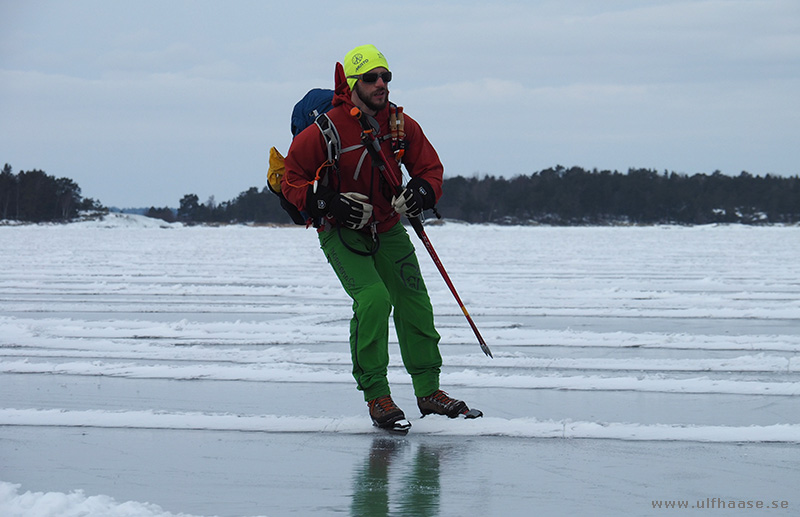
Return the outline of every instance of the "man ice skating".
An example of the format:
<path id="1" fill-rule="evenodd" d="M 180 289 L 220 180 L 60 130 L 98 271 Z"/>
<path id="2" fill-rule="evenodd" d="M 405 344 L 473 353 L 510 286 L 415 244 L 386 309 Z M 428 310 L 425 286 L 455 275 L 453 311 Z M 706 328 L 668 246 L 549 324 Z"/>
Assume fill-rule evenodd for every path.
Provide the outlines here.
<path id="1" fill-rule="evenodd" d="M 433 312 L 412 243 L 401 221 L 401 216 L 415 217 L 435 205 L 442 192 L 443 167 L 436 152 L 417 122 L 389 102 L 388 84 L 393 78 L 386 59 L 373 45 L 364 45 L 347 52 L 343 64 L 336 64 L 334 105 L 327 115 L 338 139 L 340 154 L 332 160 L 322 127 L 314 123 L 294 138 L 285 161 L 286 172 L 280 186 L 288 202 L 315 218 L 321 247 L 345 290 L 353 301 L 353 314 L 350 327 L 350 342 L 354 377 L 367 402 L 370 416 L 376 426 L 402 432 L 410 427 L 402 410 L 393 403 L 387 378 L 389 318 L 392 311 L 403 362 L 410 376 L 421 414 L 441 414 L 454 418 L 469 411 L 465 402 L 451 398 L 438 387 L 442 360 L 438 346 L 440 337 L 434 326 Z M 399 163 L 391 158 L 385 161 L 385 170 L 381 172 L 362 142 L 362 123 L 350 112 L 357 107 L 372 125 L 384 156 L 401 156 L 411 178 L 400 194 L 396 194 L 402 175 Z M 402 122 L 403 134 L 397 130 L 398 116 Z"/>

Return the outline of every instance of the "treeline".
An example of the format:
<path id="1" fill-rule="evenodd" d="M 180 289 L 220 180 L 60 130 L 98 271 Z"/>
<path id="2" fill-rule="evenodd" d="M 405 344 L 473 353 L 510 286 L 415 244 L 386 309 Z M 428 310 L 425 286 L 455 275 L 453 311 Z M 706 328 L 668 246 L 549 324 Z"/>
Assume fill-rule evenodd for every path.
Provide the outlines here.
<path id="1" fill-rule="evenodd" d="M 625 174 L 615 171 L 589 171 L 576 167 L 568 169 L 559 166 L 525 176 L 506 179 L 489 176 L 481 179 L 457 177 L 445 181 L 445 194 L 439 205 L 440 211 L 448 217 L 475 223 L 533 224 L 538 223 L 564 225 L 629 223 L 633 224 L 788 223 L 800 223 L 800 177 L 754 176 L 744 171 L 738 176 L 727 176 L 719 172 L 689 175 L 644 169 L 631 169 Z"/>
<path id="2" fill-rule="evenodd" d="M 557 167 L 510 179 L 488 176 L 481 178 L 453 177 L 444 180 L 444 195 L 437 207 L 443 217 L 474 223 L 578 225 L 635 224 L 687 224 L 732 223 L 759 224 L 800 222 L 800 177 L 754 176 L 744 171 L 738 176 L 727 176 L 719 172 L 689 175 L 644 169 L 630 169 L 627 173 Z M 253 187 L 232 201 L 216 204 L 211 200 L 201 204 L 195 194 L 184 196 L 176 213 L 167 208 L 151 208 L 146 215 L 191 223 L 291 223 L 290 219 L 280 207 L 278 199 L 266 188 L 259 190 Z"/>
<path id="3" fill-rule="evenodd" d="M 5 219 L 32 222 L 68 221 L 77 217 L 79 212 L 85 210 L 103 210 L 102 205 L 90 198 L 84 199 L 81 195 L 81 188 L 70 178 L 55 178 L 40 170 L 22 171 L 15 174 L 9 164 L 5 164 L 0 174 L 0 219 Z"/>
<path id="4" fill-rule="evenodd" d="M 630 169 L 625 173 L 556 166 L 526 176 L 469 178 L 457 177 L 444 179 L 444 194 L 437 208 L 444 217 L 473 223 L 578 225 L 633 224 L 684 224 L 743 223 L 747 224 L 800 223 L 800 177 L 754 176 L 744 171 L 739 176 L 727 176 L 719 172 L 689 175 L 644 169 Z M 14 172 L 7 163 L 0 173 L 0 218 L 32 222 L 65 221 L 75 219 L 82 210 L 103 211 L 105 207 L 91 198 L 82 199 L 80 187 L 69 178 L 55 178 L 39 170 Z M 213 197 L 202 204 L 195 193 L 186 195 L 180 200 L 178 209 L 149 207 L 145 215 L 172 222 L 179 221 L 191 224 L 208 223 L 292 223 L 276 197 L 266 188 L 252 187 L 228 202 L 216 203 Z"/>
<path id="5" fill-rule="evenodd" d="M 187 194 L 180 201 L 177 211 L 167 207 L 151 207 L 145 212 L 146 216 L 162 219 L 168 222 L 201 223 L 292 223 L 287 214 L 280 206 L 278 198 L 265 187 L 260 192 L 257 187 L 253 187 L 238 195 L 235 199 L 217 204 L 212 196 L 206 203 L 201 203 L 196 194 Z"/>

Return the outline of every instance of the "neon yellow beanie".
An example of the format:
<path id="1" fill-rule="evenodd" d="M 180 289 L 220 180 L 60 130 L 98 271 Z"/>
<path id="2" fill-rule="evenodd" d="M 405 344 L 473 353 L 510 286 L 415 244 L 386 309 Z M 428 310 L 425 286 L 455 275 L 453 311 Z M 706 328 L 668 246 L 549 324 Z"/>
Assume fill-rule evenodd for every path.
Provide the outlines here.
<path id="1" fill-rule="evenodd" d="M 387 60 L 379 50 L 372 44 L 359 46 L 353 49 L 346 54 L 343 65 L 345 74 L 348 77 L 347 82 L 351 89 L 353 89 L 357 79 L 349 77 L 362 74 L 379 67 L 383 67 L 389 70 Z"/>

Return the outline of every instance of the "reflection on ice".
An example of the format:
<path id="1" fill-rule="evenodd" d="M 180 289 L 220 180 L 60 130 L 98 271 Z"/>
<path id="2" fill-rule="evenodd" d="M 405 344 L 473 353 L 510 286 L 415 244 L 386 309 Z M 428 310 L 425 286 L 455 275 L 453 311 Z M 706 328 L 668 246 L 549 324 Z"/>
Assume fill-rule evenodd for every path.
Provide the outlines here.
<path id="1" fill-rule="evenodd" d="M 422 443 L 413 444 L 403 439 L 387 437 L 374 438 L 367 457 L 354 474 L 351 513 L 352 517 L 382 517 L 392 515 L 412 515 L 424 517 L 433 517 L 439 515 L 440 491 L 440 452 L 450 446 L 445 445 L 440 448 Z"/>

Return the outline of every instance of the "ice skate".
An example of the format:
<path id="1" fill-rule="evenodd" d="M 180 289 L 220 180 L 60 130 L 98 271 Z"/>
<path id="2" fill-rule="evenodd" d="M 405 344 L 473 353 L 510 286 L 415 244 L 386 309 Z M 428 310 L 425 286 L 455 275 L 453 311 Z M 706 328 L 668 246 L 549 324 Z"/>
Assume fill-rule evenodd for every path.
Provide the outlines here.
<path id="1" fill-rule="evenodd" d="M 369 413 L 374 425 L 375 426 L 393 433 L 402 434 L 406 434 L 412 425 L 406 418 L 403 411 L 395 404 L 389 395 L 388 395 L 371 400 L 367 403 L 369 408 Z"/>
<path id="2" fill-rule="evenodd" d="M 474 409 L 470 410 L 465 402 L 449 397 L 447 393 L 441 390 L 437 390 L 432 394 L 426 397 L 417 397 L 418 406 L 424 418 L 427 414 L 436 414 L 448 416 L 450 418 L 455 418 L 462 416 L 465 418 L 476 418 L 483 416 L 481 411 Z"/>

